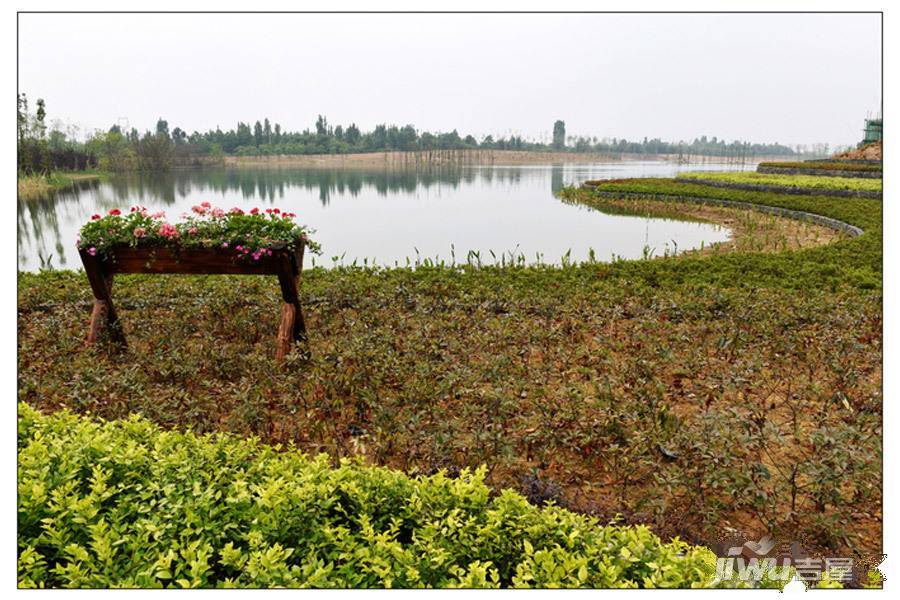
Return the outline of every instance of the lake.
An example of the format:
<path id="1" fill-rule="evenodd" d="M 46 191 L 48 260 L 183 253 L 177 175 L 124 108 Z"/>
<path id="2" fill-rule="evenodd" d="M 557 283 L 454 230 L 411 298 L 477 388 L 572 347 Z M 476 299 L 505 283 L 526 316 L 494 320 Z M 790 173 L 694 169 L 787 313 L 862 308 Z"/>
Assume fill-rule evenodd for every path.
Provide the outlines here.
<path id="1" fill-rule="evenodd" d="M 475 166 L 423 171 L 392 171 L 357 169 L 273 168 L 209 168 L 117 176 L 104 181 L 85 181 L 37 200 L 18 200 L 18 269 L 81 268 L 74 248 L 80 226 L 93 214 L 140 204 L 152 210 L 165 210 L 169 220 L 176 220 L 193 205 L 206 201 L 224 208 L 276 207 L 297 213 L 299 221 L 315 229 L 314 239 L 322 245 L 323 255 L 307 259 L 306 266 L 363 263 L 394 266 L 430 259 L 461 263 L 477 254 L 486 265 L 515 255 L 530 263 L 560 264 L 562 260 L 583 261 L 592 253 L 596 260 L 631 258 L 682 251 L 727 240 L 730 231 L 715 225 L 655 218 L 605 214 L 594 209 L 562 203 L 553 195 L 564 186 L 602 178 L 671 176 L 682 170 L 737 170 L 740 166 L 720 164 L 684 165 L 662 162 L 625 161 L 582 165 L 552 165 L 503 167 Z"/>

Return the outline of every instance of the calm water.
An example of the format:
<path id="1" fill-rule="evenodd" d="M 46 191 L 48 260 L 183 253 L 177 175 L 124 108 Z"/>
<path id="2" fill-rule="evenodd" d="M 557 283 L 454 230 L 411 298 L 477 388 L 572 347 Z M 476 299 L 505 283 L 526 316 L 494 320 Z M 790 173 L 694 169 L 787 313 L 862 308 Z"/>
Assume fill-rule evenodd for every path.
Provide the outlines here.
<path id="1" fill-rule="evenodd" d="M 152 210 L 165 209 L 170 220 L 175 220 L 191 206 L 205 200 L 224 208 L 277 207 L 298 213 L 298 220 L 318 230 L 313 236 L 323 247 L 323 255 L 314 258 L 316 265 L 363 263 L 391 266 L 427 258 L 465 263 L 469 251 L 479 252 L 484 264 L 512 254 L 531 262 L 558 264 L 566 253 L 573 262 L 586 259 L 592 249 L 597 260 L 609 260 L 614 256 L 639 259 L 648 249 L 656 255 L 726 240 L 729 234 L 726 229 L 707 224 L 608 214 L 562 203 L 553 194 L 563 187 L 589 179 L 646 176 L 671 176 L 679 170 L 735 170 L 729 165 L 681 166 L 657 162 L 622 162 L 585 165 L 498 167 L 467 167 L 429 172 L 405 172 L 355 169 L 261 168 L 183 170 L 164 174 L 119 176 L 104 182 L 84 182 L 40 200 L 18 202 L 18 263 L 21 270 L 38 270 L 42 264 L 58 268 L 80 268 L 74 247 L 79 227 L 94 213 L 141 204 Z"/>

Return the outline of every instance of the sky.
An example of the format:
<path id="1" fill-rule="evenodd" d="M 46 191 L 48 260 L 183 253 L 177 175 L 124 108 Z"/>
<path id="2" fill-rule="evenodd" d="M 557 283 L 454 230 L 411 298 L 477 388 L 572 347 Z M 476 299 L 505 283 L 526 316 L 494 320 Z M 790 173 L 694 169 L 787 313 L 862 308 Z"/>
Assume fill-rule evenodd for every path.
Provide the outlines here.
<path id="1" fill-rule="evenodd" d="M 568 134 L 636 140 L 658 137 L 671 142 L 704 136 L 760 142 L 854 144 L 861 139 L 864 117 L 881 109 L 881 15 L 873 14 L 511 14 L 488 15 L 358 14 L 19 14 L 19 91 L 46 101 L 49 120 L 61 119 L 87 130 L 109 127 L 122 119 L 140 130 L 153 128 L 159 117 L 188 131 L 229 127 L 267 117 L 287 130 L 313 128 L 317 114 L 324 114 L 333 125 L 355 122 L 366 131 L 378 123 L 413 124 L 417 129 L 501 136 L 513 134 L 549 141 L 554 120 L 564 119 Z"/>

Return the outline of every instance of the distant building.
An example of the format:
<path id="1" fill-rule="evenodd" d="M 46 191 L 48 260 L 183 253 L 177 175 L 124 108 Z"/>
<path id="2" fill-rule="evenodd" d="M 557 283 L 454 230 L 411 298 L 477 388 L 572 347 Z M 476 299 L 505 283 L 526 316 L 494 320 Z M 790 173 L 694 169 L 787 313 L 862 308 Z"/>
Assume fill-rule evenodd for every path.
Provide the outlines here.
<path id="1" fill-rule="evenodd" d="M 882 117 L 871 119 L 865 119 L 864 139 L 860 145 L 863 145 L 878 141 L 882 141 L 883 132 Z"/>

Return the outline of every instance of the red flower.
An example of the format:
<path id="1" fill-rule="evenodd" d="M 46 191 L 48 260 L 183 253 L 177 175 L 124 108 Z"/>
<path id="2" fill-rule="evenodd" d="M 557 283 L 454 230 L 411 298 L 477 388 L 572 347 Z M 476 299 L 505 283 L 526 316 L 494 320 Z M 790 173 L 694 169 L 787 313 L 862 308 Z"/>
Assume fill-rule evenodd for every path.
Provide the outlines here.
<path id="1" fill-rule="evenodd" d="M 93 214 L 95 215 L 92 215 L 91 220 L 98 220 L 102 218 L 101 215 L 97 214 Z"/>
<path id="2" fill-rule="evenodd" d="M 280 214 L 280 209 L 276 208 L 274 208 L 273 211 L 274 214 Z"/>
<path id="3" fill-rule="evenodd" d="M 108 214 L 112 216 L 117 216 L 121 214 L 121 211 L 117 208 L 109 210 Z"/>
<path id="4" fill-rule="evenodd" d="M 250 212 L 251 215 L 255 215 L 259 213 L 259 209 L 257 208 L 253 208 Z"/>

